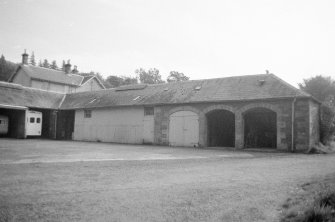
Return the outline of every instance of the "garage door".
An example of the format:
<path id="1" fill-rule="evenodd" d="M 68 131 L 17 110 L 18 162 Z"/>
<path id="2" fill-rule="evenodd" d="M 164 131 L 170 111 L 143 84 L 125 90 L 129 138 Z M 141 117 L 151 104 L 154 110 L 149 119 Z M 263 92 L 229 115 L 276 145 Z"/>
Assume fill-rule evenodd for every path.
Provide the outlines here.
<path id="1" fill-rule="evenodd" d="M 171 114 L 169 120 L 169 144 L 172 146 L 198 146 L 199 138 L 199 118 L 197 114 L 193 112 L 189 111 L 181 111 Z"/>

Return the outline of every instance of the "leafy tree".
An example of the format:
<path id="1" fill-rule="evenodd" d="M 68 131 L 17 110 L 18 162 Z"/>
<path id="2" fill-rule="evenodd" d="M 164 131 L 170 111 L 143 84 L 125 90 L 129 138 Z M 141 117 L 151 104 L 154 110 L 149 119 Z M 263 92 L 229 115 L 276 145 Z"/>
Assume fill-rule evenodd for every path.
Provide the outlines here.
<path id="1" fill-rule="evenodd" d="M 115 88 L 119 86 L 123 85 L 124 79 L 120 77 L 112 75 L 110 77 L 109 75 L 106 79 L 106 81 L 108 88 Z"/>
<path id="2" fill-rule="evenodd" d="M 170 73 L 167 79 L 167 82 L 174 82 L 185 81 L 189 80 L 189 77 L 186 76 L 182 73 L 175 71 L 170 71 Z"/>
<path id="3" fill-rule="evenodd" d="M 124 85 L 138 84 L 138 82 L 137 78 L 131 77 L 120 76 L 110 75 L 112 76 L 108 76 L 105 81 L 106 83 L 106 87 L 109 88 L 115 88 Z"/>
<path id="4" fill-rule="evenodd" d="M 141 83 L 152 84 L 156 84 L 163 83 L 165 82 L 161 79 L 161 75 L 159 74 L 159 70 L 155 68 L 152 68 L 147 71 L 145 69 L 141 68 L 136 70 L 135 71 L 135 72 L 139 77 Z"/>
<path id="5" fill-rule="evenodd" d="M 50 66 L 51 69 L 53 69 L 57 70 L 58 68 L 56 61 L 57 60 L 53 60 L 51 65 Z"/>
<path id="6" fill-rule="evenodd" d="M 122 77 L 123 79 L 124 80 L 122 85 L 131 85 L 138 84 L 138 79 L 135 77 Z"/>
<path id="7" fill-rule="evenodd" d="M 34 66 L 36 66 L 36 64 L 34 52 L 32 52 L 30 59 L 30 64 Z"/>
<path id="8" fill-rule="evenodd" d="M 305 90 L 303 91 L 307 92 L 312 95 L 319 100 L 323 102 L 324 101 L 331 95 L 335 95 L 335 84 L 331 77 L 326 77 L 319 75 L 316 76 L 308 79 L 304 79 L 303 81 L 304 82 L 299 84 L 300 89 Z"/>
<path id="9" fill-rule="evenodd" d="M 44 59 L 44 61 L 42 65 L 42 67 L 47 68 L 51 67 L 50 66 L 50 65 L 47 59 Z"/>
<path id="10" fill-rule="evenodd" d="M 9 61 L 6 61 L 5 57 L 2 55 L 1 54 L 0 61 L 0 81 L 8 81 L 9 77 L 15 72 L 18 66 L 18 65 Z"/>
<path id="11" fill-rule="evenodd" d="M 326 77 L 319 75 L 308 79 L 303 79 L 303 83 L 299 84 L 300 89 L 304 90 L 322 102 L 321 109 L 320 134 L 322 143 L 328 143 L 332 138 L 335 133 L 335 84 L 334 80 L 330 77 Z"/>

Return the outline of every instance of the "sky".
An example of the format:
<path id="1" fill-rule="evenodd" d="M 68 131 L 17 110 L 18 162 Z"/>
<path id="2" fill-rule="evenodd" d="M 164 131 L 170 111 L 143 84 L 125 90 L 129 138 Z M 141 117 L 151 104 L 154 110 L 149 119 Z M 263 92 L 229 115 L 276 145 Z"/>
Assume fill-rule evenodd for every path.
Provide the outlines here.
<path id="1" fill-rule="evenodd" d="M 296 86 L 303 80 L 319 74 L 334 77 L 335 71 L 335 0 L 163 0 L 18 0 L 0 0 L 0 52 L 8 60 L 20 63 L 22 54 L 25 48 L 30 55 L 33 50 L 37 61 L 41 59 L 56 60 L 59 66 L 65 60 L 71 59 L 71 65 L 77 65 L 79 70 L 83 72 L 96 71 L 106 77 L 110 75 L 135 76 L 135 70 L 139 68 L 157 68 L 165 80 L 171 70 L 181 72 L 193 79 L 202 79 L 265 73 L 265 69 Z"/>

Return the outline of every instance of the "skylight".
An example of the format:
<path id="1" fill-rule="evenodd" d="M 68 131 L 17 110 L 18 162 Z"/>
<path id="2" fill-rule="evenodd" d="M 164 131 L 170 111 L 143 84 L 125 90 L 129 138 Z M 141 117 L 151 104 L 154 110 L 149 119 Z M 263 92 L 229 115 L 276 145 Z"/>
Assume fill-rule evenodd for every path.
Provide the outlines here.
<path id="1" fill-rule="evenodd" d="M 141 96 L 138 96 L 133 99 L 134 101 L 138 100 Z"/>

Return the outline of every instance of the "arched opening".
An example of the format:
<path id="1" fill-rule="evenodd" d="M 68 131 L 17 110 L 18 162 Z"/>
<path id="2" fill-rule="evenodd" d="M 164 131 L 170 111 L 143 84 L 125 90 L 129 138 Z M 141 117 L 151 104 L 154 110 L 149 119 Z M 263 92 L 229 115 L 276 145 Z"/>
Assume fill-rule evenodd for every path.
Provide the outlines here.
<path id="1" fill-rule="evenodd" d="M 277 116 L 276 112 L 265 108 L 255 108 L 248 111 L 244 114 L 244 134 L 245 148 L 276 148 L 277 134 L 277 119 L 276 121 Z"/>
<path id="2" fill-rule="evenodd" d="M 235 145 L 235 117 L 234 113 L 231 112 L 226 110 L 214 110 L 206 114 L 207 119 L 208 139 L 208 146 L 225 147 L 234 147 Z"/>

